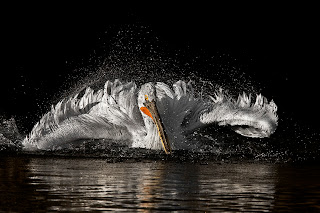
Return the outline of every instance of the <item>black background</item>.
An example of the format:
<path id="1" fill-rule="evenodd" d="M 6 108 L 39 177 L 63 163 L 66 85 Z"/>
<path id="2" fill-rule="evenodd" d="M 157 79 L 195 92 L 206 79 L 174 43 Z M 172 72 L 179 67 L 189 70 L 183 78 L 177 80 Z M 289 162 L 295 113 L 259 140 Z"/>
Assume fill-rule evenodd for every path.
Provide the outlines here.
<path id="1" fill-rule="evenodd" d="M 1 19 L 1 32 L 2 36 L 1 49 L 1 98 L 0 111 L 8 116 L 12 115 L 27 123 L 27 128 L 31 127 L 44 112 L 39 109 L 39 104 L 46 103 L 49 107 L 48 101 L 64 82 L 65 76 L 73 70 L 77 63 L 82 64 L 101 43 L 99 39 L 111 25 L 114 29 L 124 24 L 147 25 L 170 49 L 177 50 L 187 47 L 196 52 L 205 51 L 208 55 L 223 52 L 238 60 L 247 70 L 263 87 L 262 93 L 267 97 L 274 99 L 277 105 L 280 119 L 290 125 L 290 118 L 294 121 L 318 130 L 320 129 L 319 121 L 318 80 L 319 46 L 318 41 L 319 35 L 317 22 L 318 18 L 313 5 L 221 5 L 213 4 L 203 5 L 199 4 L 195 5 L 188 4 L 176 5 L 161 3 L 152 5 L 143 4 L 137 5 L 120 4 L 116 5 L 78 5 L 20 5 L 3 5 Z M 68 65 L 65 61 L 72 61 L 73 66 Z"/>

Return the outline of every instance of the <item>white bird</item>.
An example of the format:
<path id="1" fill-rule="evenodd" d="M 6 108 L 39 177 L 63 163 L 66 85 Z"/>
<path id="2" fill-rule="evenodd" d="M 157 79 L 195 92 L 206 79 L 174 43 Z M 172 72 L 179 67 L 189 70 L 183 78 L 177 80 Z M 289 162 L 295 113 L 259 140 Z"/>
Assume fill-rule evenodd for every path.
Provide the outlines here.
<path id="1" fill-rule="evenodd" d="M 261 94 L 257 95 L 254 104 L 250 95 L 242 94 L 236 100 L 230 97 L 221 90 L 213 92 L 214 97 L 199 98 L 195 96 L 191 83 L 186 83 L 180 80 L 173 84 L 173 88 L 162 82 L 143 84 L 139 90 L 135 82 L 121 83 L 118 79 L 113 82 L 109 81 L 105 83 L 104 88 L 96 91 L 87 86 L 84 96 L 78 98 L 79 94 L 59 102 L 47 113 L 41 119 L 33 128 L 29 135 L 23 140 L 24 149 L 53 149 L 71 142 L 88 139 L 107 139 L 125 142 L 131 147 L 137 147 L 151 149 L 159 149 L 163 147 L 167 154 L 173 149 L 187 149 L 189 144 L 186 136 L 199 128 L 212 124 L 223 126 L 230 126 L 235 132 L 248 137 L 268 137 L 275 131 L 278 124 L 277 107 L 273 101 L 268 102 Z M 149 105 L 153 105 L 155 109 L 150 109 Z"/>

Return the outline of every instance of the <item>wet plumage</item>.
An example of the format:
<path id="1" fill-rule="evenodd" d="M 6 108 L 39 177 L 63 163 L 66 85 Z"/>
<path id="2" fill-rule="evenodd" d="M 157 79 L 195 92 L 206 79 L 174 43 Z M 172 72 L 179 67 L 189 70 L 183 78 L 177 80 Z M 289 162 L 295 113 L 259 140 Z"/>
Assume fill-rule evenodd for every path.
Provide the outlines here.
<path id="1" fill-rule="evenodd" d="M 251 96 L 244 93 L 235 100 L 221 90 L 213 91 L 211 96 L 199 98 L 194 93 L 192 85 L 183 81 L 178 81 L 171 87 L 161 82 L 143 84 L 139 89 L 134 82 L 123 83 L 118 80 L 113 81 L 107 81 L 102 89 L 95 91 L 88 87 L 81 99 L 78 94 L 72 97 L 62 100 L 52 107 L 50 111 L 43 116 L 23 142 L 25 149 L 51 149 L 77 140 L 94 139 L 107 139 L 125 142 L 128 146 L 152 149 L 161 149 L 162 147 L 157 129 L 153 120 L 139 109 L 144 106 L 146 94 L 150 100 L 155 100 L 158 111 L 173 149 L 187 149 L 189 144 L 186 136 L 198 129 L 212 124 L 231 127 L 235 132 L 248 137 L 268 137 L 276 130 L 278 118 L 276 113 L 277 107 L 273 101 L 268 102 L 262 95 L 257 95 L 254 101 Z"/>

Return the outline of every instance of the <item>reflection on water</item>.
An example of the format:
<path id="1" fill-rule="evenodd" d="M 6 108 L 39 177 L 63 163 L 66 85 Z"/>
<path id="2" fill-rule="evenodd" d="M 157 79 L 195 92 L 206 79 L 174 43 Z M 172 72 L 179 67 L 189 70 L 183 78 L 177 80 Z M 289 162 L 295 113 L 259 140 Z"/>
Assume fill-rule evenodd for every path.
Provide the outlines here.
<path id="1" fill-rule="evenodd" d="M 255 212 L 307 210 L 312 211 L 320 210 L 318 203 L 320 196 L 320 177 L 319 166 L 299 166 L 264 164 L 259 163 L 253 164 L 244 163 L 234 164 L 224 164 L 210 163 L 203 165 L 196 163 L 149 162 L 121 163 L 110 163 L 102 159 L 25 158 L 19 157 L 2 157 L 0 163 L 0 211 L 22 211 L 26 212 L 39 211 L 89 211 L 102 210 L 140 212 L 148 212 L 154 210 L 214 211 L 251 211 Z"/>

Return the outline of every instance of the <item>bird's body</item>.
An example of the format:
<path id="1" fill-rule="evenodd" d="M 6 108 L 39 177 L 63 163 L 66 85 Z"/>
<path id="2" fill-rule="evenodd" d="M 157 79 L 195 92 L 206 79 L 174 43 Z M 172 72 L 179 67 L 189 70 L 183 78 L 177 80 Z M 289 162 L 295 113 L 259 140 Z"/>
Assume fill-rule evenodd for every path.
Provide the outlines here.
<path id="1" fill-rule="evenodd" d="M 125 141 L 130 146 L 151 149 L 162 149 L 162 141 L 158 126 L 155 120 L 139 110 L 146 105 L 146 94 L 150 101 L 154 101 L 160 119 L 172 149 L 187 149 L 190 144 L 185 137 L 199 128 L 212 124 L 224 126 L 230 126 L 238 133 L 250 137 L 268 137 L 275 131 L 277 124 L 276 106 L 273 101 L 269 102 L 261 95 L 257 95 L 255 102 L 251 104 L 251 96 L 244 94 L 240 96 L 235 100 L 229 97 L 221 91 L 214 92 L 214 98 L 209 95 L 207 99 L 195 97 L 191 84 L 179 81 L 174 84 L 172 89 L 166 84 L 160 82 L 156 83 L 147 83 L 138 88 L 134 82 L 124 83 L 117 80 L 113 82 L 107 81 L 103 89 L 95 91 L 88 87 L 82 97 L 78 99 L 78 94 L 70 98 L 61 101 L 46 114 L 42 118 L 35 126 L 23 142 L 25 149 L 51 149 L 77 140 L 94 139 L 110 139 L 114 141 Z"/>

